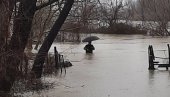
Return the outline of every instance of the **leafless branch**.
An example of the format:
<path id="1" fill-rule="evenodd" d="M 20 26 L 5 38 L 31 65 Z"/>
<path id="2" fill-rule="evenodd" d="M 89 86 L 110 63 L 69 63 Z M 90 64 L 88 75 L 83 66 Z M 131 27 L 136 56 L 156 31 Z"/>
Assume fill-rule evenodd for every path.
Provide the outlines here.
<path id="1" fill-rule="evenodd" d="M 36 7 L 36 10 L 39 10 L 43 8 L 56 2 L 60 0 L 49 0 L 49 1 L 42 4 Z"/>

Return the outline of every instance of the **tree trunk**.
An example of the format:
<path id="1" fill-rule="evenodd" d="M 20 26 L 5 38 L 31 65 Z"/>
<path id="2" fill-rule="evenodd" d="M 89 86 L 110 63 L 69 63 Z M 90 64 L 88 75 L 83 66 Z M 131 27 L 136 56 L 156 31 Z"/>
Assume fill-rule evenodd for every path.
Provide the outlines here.
<path id="1" fill-rule="evenodd" d="M 22 61 L 22 57 L 27 43 L 31 28 L 32 22 L 33 17 L 36 10 L 36 0 L 23 0 L 20 2 L 20 6 L 19 9 L 18 14 L 15 18 L 14 23 L 14 29 L 12 37 L 10 43 L 9 41 L 9 45 L 8 52 L 11 53 L 7 56 L 5 70 L 6 71 L 4 76 L 0 80 L 0 90 L 5 91 L 10 91 L 11 88 L 17 76 L 18 67 Z"/>
<path id="2" fill-rule="evenodd" d="M 18 14 L 15 18 L 14 23 L 14 31 L 9 45 L 10 47 L 10 49 L 15 50 L 19 50 L 19 49 L 23 52 L 25 48 L 26 47 L 30 32 L 31 32 L 32 22 L 36 9 L 36 0 L 22 0 L 22 2 L 21 2 Z"/>
<path id="3" fill-rule="evenodd" d="M 12 13 L 12 12 L 14 5 L 14 1 L 12 0 L 4 0 L 0 1 L 0 60 L 1 58 L 1 54 L 4 53 L 4 52 L 7 48 L 7 39 L 9 36 L 9 26 Z M 1 60 L 0 63 L 1 65 Z"/>
<path id="4" fill-rule="evenodd" d="M 9 25 L 12 13 L 12 12 L 14 5 L 14 0 L 1 0 L 0 3 L 0 49 L 2 49 L 2 46 L 5 46 L 3 45 L 6 41 L 6 39 L 9 35 Z"/>
<path id="5" fill-rule="evenodd" d="M 35 59 L 32 70 L 34 73 L 36 78 L 40 78 L 42 74 L 43 66 L 45 58 L 46 57 L 49 50 L 52 44 L 60 29 L 67 17 L 69 13 L 69 12 L 71 9 L 74 2 L 74 0 L 67 0 L 63 8 L 63 9 L 60 14 L 58 18 L 50 31 L 48 35 L 45 39 Z"/>
<path id="6" fill-rule="evenodd" d="M 1 0 L 0 3 L 0 20 L 1 18 L 0 23 L 0 91 L 9 91 L 9 89 L 5 81 L 4 82 L 6 73 L 7 72 L 9 71 L 6 71 L 7 60 L 6 62 L 7 55 L 6 52 L 7 54 L 7 40 L 9 36 L 10 32 L 9 34 L 9 29 L 10 25 L 9 27 L 10 22 L 13 9 L 15 4 L 14 0 Z"/>

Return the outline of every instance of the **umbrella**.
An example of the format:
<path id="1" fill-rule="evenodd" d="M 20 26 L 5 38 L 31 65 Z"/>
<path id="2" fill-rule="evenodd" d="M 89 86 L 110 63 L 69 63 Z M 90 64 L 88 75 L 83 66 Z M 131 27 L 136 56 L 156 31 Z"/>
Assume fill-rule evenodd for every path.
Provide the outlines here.
<path id="1" fill-rule="evenodd" d="M 95 36 L 88 36 L 90 37 L 86 37 L 86 38 L 81 41 L 83 42 L 89 42 L 94 41 L 99 39 L 99 37 Z"/>

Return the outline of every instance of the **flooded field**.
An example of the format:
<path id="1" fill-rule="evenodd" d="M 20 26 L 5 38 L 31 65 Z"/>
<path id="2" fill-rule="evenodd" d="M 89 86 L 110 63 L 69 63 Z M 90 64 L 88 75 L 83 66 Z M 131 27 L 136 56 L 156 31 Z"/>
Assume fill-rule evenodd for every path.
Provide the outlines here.
<path id="1" fill-rule="evenodd" d="M 155 51 L 156 56 L 168 57 L 167 52 L 161 50 L 167 50 L 167 45 L 170 41 L 170 37 L 162 38 L 157 37 L 157 38 L 152 37 L 148 36 L 136 35 L 100 35 L 96 34 L 101 39 L 93 42 L 92 43 L 96 49 L 93 54 L 86 54 L 84 50 L 85 43 L 77 44 L 68 44 L 70 43 L 61 44 L 55 43 L 53 46 L 57 46 L 58 51 L 64 55 L 68 59 L 72 62 L 73 66 L 67 69 L 67 73 L 65 76 L 64 74 L 56 76 L 43 77 L 42 81 L 50 83 L 54 83 L 53 87 L 49 89 L 45 89 L 40 91 L 32 92 L 16 93 L 20 97 L 170 97 L 170 72 L 165 70 L 165 68 L 153 71 L 148 71 L 148 45 L 152 44 Z M 53 48 L 52 46 L 50 52 L 53 52 Z"/>

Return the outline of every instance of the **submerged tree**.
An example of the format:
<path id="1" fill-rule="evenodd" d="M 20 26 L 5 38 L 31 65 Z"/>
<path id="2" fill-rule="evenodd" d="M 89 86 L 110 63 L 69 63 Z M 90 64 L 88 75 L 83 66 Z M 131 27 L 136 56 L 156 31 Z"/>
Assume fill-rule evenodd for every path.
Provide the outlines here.
<path id="1" fill-rule="evenodd" d="M 71 9 L 74 2 L 74 0 L 67 0 L 58 18 L 50 31 L 48 35 L 45 39 L 35 59 L 32 70 L 35 74 L 37 78 L 40 78 L 42 73 L 44 61 L 46 56 L 47 56 L 47 54 L 54 40 L 58 33 L 58 32 L 66 19 L 69 13 L 69 12 Z"/>

